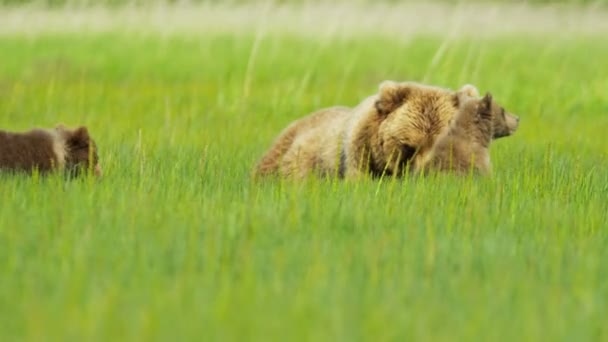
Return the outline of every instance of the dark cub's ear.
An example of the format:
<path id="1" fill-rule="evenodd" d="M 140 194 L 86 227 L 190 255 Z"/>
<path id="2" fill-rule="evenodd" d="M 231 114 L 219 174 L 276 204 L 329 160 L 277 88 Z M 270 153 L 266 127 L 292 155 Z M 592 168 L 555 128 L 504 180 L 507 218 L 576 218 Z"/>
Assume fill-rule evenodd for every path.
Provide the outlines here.
<path id="1" fill-rule="evenodd" d="M 392 81 L 385 81 L 380 84 L 379 89 L 379 97 L 375 104 L 375 108 L 381 116 L 385 116 L 394 111 L 404 103 L 408 96 L 410 92 L 410 88 L 396 82 Z"/>
<path id="2" fill-rule="evenodd" d="M 88 146 L 90 139 L 89 133 L 87 128 L 84 126 L 82 126 L 72 132 L 68 139 L 68 142 L 71 146 L 86 147 Z"/>
<path id="3" fill-rule="evenodd" d="M 492 96 L 488 91 L 486 94 L 481 100 L 479 104 L 478 112 L 481 118 L 491 118 L 492 116 Z"/>

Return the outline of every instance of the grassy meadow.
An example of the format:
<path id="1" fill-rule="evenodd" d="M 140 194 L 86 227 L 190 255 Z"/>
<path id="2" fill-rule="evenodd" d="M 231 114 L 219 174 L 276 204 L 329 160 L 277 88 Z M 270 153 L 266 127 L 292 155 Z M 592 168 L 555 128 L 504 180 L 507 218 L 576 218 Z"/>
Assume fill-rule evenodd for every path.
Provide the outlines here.
<path id="1" fill-rule="evenodd" d="M 0 128 L 16 131 L 63 122 L 69 126 L 87 125 L 98 144 L 105 178 L 67 181 L 58 176 L 38 177 L 0 175 L 0 340 L 65 341 L 159 340 L 206 341 L 288 340 L 293 341 L 523 340 L 608 341 L 608 90 L 608 39 L 599 35 L 508 35 L 446 39 L 421 33 L 407 40 L 375 35 L 313 37 L 277 32 L 206 33 L 165 35 L 115 31 L 0 35 Z M 491 146 L 494 174 L 491 178 L 380 179 L 355 182 L 309 179 L 298 182 L 279 180 L 251 181 L 250 170 L 285 124 L 313 110 L 338 104 L 352 106 L 375 91 L 384 79 L 413 80 L 454 88 L 472 82 L 521 117 L 521 127 L 514 136 L 498 140 Z"/>

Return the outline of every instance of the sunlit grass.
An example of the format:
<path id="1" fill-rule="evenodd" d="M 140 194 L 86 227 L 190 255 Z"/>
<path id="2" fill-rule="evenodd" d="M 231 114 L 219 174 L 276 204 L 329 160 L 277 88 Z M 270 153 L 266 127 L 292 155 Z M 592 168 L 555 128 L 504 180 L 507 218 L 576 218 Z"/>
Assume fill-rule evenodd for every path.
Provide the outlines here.
<path id="1" fill-rule="evenodd" d="M 452 340 L 599 340 L 608 338 L 605 322 L 608 302 L 607 262 L 608 162 L 606 82 L 608 44 L 604 38 L 550 39 L 517 36 L 482 40 L 454 40 L 437 56 L 442 40 L 423 36 L 407 42 L 378 37 L 306 39 L 277 34 L 264 35 L 252 60 L 255 34 L 165 38 L 120 34 L 90 35 L 66 34 L 29 37 L 7 36 L 0 38 L 0 128 L 17 130 L 40 126 L 87 124 L 99 147 L 106 177 L 99 181 L 89 178 L 66 182 L 60 177 L 0 176 L 0 339 L 114 340 L 124 338 L 172 340 L 212 339 L 381 340 L 435 339 Z M 251 168 L 281 129 L 290 121 L 320 107 L 339 104 L 354 106 L 386 79 L 417 80 L 453 88 L 472 82 L 523 118 L 517 135 L 494 142 L 491 152 L 495 171 L 492 178 L 437 178 L 349 182 L 314 179 L 298 182 L 249 179 Z"/>

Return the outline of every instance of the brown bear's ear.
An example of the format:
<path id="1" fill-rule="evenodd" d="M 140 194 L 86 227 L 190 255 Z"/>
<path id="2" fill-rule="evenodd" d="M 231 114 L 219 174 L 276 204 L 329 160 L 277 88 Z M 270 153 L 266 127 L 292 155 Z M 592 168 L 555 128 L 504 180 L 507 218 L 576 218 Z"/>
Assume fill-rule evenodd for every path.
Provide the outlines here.
<path id="1" fill-rule="evenodd" d="M 377 111 L 381 116 L 385 116 L 392 112 L 403 104 L 410 92 L 409 88 L 399 84 L 399 83 L 392 81 L 385 81 L 380 84 L 379 91 L 379 97 L 375 104 L 375 107 Z"/>
<path id="2" fill-rule="evenodd" d="M 462 86 L 458 92 L 459 92 L 469 97 L 477 97 L 477 99 L 480 95 L 479 90 L 473 85 L 470 84 L 466 84 Z"/>
<path id="3" fill-rule="evenodd" d="M 452 103 L 455 108 L 459 108 L 461 101 L 461 97 L 460 93 L 457 93 L 453 94 L 451 99 L 452 101 Z"/>
<path id="4" fill-rule="evenodd" d="M 68 140 L 69 144 L 73 146 L 85 146 L 89 144 L 90 138 L 88 130 L 85 126 L 81 126 L 73 132 L 70 136 Z"/>
<path id="5" fill-rule="evenodd" d="M 478 89 L 474 86 L 470 84 L 466 84 L 459 89 L 452 97 L 452 103 L 455 108 L 459 108 L 461 104 L 465 103 L 469 98 L 478 98 L 480 97 Z"/>
<path id="6" fill-rule="evenodd" d="M 492 115 L 492 97 L 491 93 L 487 92 L 486 94 L 481 100 L 479 104 L 479 108 L 478 113 L 483 117 L 487 117 Z"/>

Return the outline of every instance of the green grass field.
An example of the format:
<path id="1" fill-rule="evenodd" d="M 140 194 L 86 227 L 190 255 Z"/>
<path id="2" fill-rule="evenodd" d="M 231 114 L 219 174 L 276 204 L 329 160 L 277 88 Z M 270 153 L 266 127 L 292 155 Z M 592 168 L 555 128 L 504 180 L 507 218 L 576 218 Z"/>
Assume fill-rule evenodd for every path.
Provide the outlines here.
<path id="1" fill-rule="evenodd" d="M 258 37 L 255 32 L 176 35 L 74 32 L 50 34 L 9 34 L 0 36 L 0 128 L 19 131 L 38 126 L 86 124 L 99 145 L 105 178 L 65 181 L 60 177 L 0 176 L 0 340 L 71 341 L 97 340 L 234 341 L 259 340 L 327 341 L 490 340 L 608 341 L 608 78 L 608 39 L 601 36 L 564 36 L 504 35 L 486 39 L 462 38 L 445 43 L 441 37 L 419 35 L 408 41 L 372 35 L 316 38 L 270 32 Z M 274 180 L 253 182 L 249 171 L 277 134 L 289 121 L 321 107 L 339 104 L 352 106 L 375 91 L 384 79 L 420 81 L 455 88 L 469 82 L 494 95 L 504 106 L 522 117 L 519 132 L 492 145 L 493 178 L 367 179 L 359 183 L 312 179 L 296 182 Z"/>

